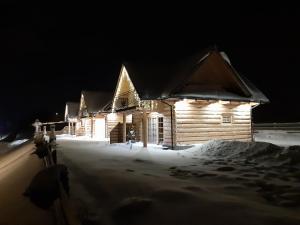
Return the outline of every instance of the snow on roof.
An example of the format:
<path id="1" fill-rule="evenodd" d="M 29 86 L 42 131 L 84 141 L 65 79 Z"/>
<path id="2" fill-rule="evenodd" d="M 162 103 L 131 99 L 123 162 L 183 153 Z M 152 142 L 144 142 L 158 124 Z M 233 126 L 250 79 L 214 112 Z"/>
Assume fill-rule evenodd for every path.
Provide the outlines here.
<path id="1" fill-rule="evenodd" d="M 184 98 L 209 99 L 226 100 L 249 101 L 264 103 L 270 102 L 265 95 L 252 84 L 249 80 L 237 73 L 231 64 L 228 56 L 224 52 L 220 52 L 214 48 L 196 54 L 184 60 L 176 62 L 164 62 L 160 61 L 150 62 L 138 62 L 132 63 L 128 62 L 124 63 L 130 77 L 141 99 Z"/>
<path id="2" fill-rule="evenodd" d="M 68 108 L 68 115 L 67 113 L 68 118 L 74 118 L 78 116 L 79 108 L 79 103 L 77 102 L 67 102 L 66 104 Z"/>
<path id="3" fill-rule="evenodd" d="M 99 112 L 106 111 L 110 104 L 111 104 L 112 98 L 112 93 L 110 92 L 91 91 L 90 91 L 82 91 L 82 95 L 84 96 L 84 100 L 88 111 L 90 113 L 97 113 Z"/>

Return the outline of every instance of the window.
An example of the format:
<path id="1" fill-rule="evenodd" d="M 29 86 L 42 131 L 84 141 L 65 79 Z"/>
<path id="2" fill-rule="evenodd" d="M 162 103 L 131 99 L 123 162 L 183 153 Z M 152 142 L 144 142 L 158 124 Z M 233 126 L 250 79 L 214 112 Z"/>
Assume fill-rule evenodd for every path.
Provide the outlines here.
<path id="1" fill-rule="evenodd" d="M 159 143 L 163 143 L 163 138 L 164 140 L 163 135 L 163 117 L 158 117 L 158 141 Z"/>
<path id="2" fill-rule="evenodd" d="M 224 124 L 228 124 L 232 123 L 232 115 L 230 114 L 222 114 L 222 123 Z"/>
<path id="3" fill-rule="evenodd" d="M 120 104 L 121 107 L 125 107 L 128 106 L 128 98 L 119 98 Z"/>

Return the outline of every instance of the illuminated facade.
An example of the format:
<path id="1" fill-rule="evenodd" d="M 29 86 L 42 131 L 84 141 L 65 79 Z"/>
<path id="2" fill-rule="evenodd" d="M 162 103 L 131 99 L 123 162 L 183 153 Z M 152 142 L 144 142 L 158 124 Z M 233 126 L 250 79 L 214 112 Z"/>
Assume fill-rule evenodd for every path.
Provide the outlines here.
<path id="1" fill-rule="evenodd" d="M 68 122 L 67 133 L 70 135 L 75 135 L 76 131 L 76 125 L 78 121 L 79 103 L 77 102 L 67 102 L 65 108 L 65 121 Z"/>
<path id="2" fill-rule="evenodd" d="M 85 136 L 95 140 L 103 141 L 108 138 L 107 131 L 107 122 L 106 118 L 111 110 L 111 104 L 112 94 L 108 92 L 83 91 L 82 90 L 80 101 L 78 115 L 78 121 L 76 124 L 76 136 Z"/>
<path id="3" fill-rule="evenodd" d="M 258 105 L 270 101 L 258 89 L 245 78 L 238 74 L 225 54 L 215 49 L 211 49 L 194 56 L 183 62 L 177 62 L 170 65 L 166 63 L 152 64 L 137 64 L 123 63 L 112 102 L 112 113 L 107 119 L 109 125 L 107 130 L 111 143 L 128 141 L 128 130 L 133 127 L 136 133 L 135 140 L 143 142 L 145 147 L 150 143 L 166 145 L 174 148 L 179 145 L 202 143 L 214 139 L 248 141 L 252 140 L 252 109 Z M 127 119 L 130 114 L 131 119 Z"/>

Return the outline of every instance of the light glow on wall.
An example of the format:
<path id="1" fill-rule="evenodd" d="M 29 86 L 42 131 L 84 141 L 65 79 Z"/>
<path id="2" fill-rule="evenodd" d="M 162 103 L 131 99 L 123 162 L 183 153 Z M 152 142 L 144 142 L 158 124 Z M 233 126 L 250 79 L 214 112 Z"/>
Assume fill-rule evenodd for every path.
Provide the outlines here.
<path id="1" fill-rule="evenodd" d="M 216 111 L 216 112 L 221 110 L 224 106 L 219 102 L 215 102 L 213 103 L 212 103 L 206 106 L 209 110 Z"/>
<path id="2" fill-rule="evenodd" d="M 68 117 L 67 119 L 68 111 L 68 105 L 66 103 L 65 112 L 65 121 L 67 121 Z"/>
<path id="3" fill-rule="evenodd" d="M 108 114 L 107 115 L 107 119 L 110 120 L 116 120 L 117 118 L 117 113 L 110 113 Z"/>
<path id="4" fill-rule="evenodd" d="M 151 114 L 150 112 L 148 116 L 152 118 L 161 117 L 163 117 L 163 114 L 156 112 L 151 112 Z"/>
<path id="5" fill-rule="evenodd" d="M 126 123 L 132 123 L 132 114 L 130 114 L 126 116 Z"/>
<path id="6" fill-rule="evenodd" d="M 105 119 L 103 118 L 98 118 L 96 119 L 95 120 L 95 134 L 94 139 L 100 140 L 104 140 L 105 138 Z"/>
<path id="7" fill-rule="evenodd" d="M 175 110 L 183 110 L 187 109 L 189 104 L 185 98 L 184 100 L 178 101 L 175 103 Z"/>
<path id="8" fill-rule="evenodd" d="M 250 111 L 251 110 L 251 106 L 250 103 L 243 103 L 245 104 L 241 104 L 236 107 L 237 110 L 242 111 Z"/>
<path id="9" fill-rule="evenodd" d="M 256 106 L 260 104 L 256 102 L 250 102 L 250 106 Z"/>
<path id="10" fill-rule="evenodd" d="M 78 121 L 77 118 L 69 118 L 69 121 L 72 122 L 77 122 Z"/>
<path id="11" fill-rule="evenodd" d="M 230 101 L 219 100 L 219 103 L 223 105 L 230 104 Z"/>

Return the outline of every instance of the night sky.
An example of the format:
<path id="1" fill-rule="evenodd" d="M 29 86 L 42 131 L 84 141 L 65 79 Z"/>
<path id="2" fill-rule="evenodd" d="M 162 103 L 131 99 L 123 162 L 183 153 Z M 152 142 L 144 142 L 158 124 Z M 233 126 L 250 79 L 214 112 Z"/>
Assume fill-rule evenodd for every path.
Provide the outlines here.
<path id="1" fill-rule="evenodd" d="M 272 103 L 258 107 L 254 111 L 254 122 L 289 122 L 300 121 L 299 93 L 300 81 L 300 12 L 298 7 L 278 5 L 254 6 L 211 6 L 153 5 L 146 3 L 125 8 L 107 7 L 103 5 L 86 6 L 60 5 L 55 6 L 2 4 L 0 8 L 0 73 L 1 95 L 0 120 L 9 120 L 15 123 L 24 123 L 35 119 L 46 120 L 62 119 L 66 101 L 79 101 L 80 90 L 114 90 L 122 60 L 147 59 L 168 59 L 183 58 L 212 45 L 217 45 L 219 49 L 226 52 L 237 71 L 243 74 L 265 93 Z M 60 115 L 55 118 L 56 111 Z"/>

